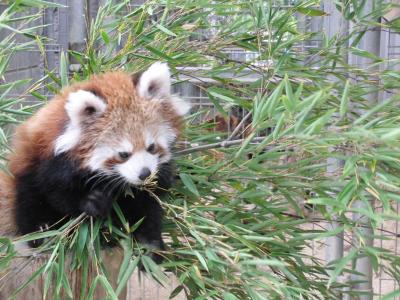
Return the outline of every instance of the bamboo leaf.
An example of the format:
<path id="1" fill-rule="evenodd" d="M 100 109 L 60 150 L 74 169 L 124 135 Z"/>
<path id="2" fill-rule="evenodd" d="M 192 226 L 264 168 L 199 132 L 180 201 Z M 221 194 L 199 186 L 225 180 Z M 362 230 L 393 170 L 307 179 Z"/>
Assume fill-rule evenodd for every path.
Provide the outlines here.
<path id="1" fill-rule="evenodd" d="M 68 63 L 66 54 L 63 52 L 61 52 L 60 63 L 60 73 L 61 85 L 62 87 L 66 87 L 68 84 Z"/>
<path id="2" fill-rule="evenodd" d="M 197 189 L 195 184 L 189 174 L 182 173 L 179 175 L 181 179 L 183 184 L 184 184 L 187 189 L 195 195 L 199 197 L 200 195 L 198 190 Z"/>
<path id="3" fill-rule="evenodd" d="M 331 273 L 330 278 L 328 282 L 328 286 L 329 286 L 336 281 L 337 278 L 342 272 L 348 263 L 355 258 L 358 252 L 358 250 L 356 249 L 352 249 L 349 253 L 338 261 L 332 263 L 335 267 L 333 271 Z"/>
<path id="4" fill-rule="evenodd" d="M 344 88 L 340 104 L 340 116 L 343 118 L 345 115 L 348 109 L 349 101 L 349 87 L 350 83 L 349 80 L 347 80 Z"/>

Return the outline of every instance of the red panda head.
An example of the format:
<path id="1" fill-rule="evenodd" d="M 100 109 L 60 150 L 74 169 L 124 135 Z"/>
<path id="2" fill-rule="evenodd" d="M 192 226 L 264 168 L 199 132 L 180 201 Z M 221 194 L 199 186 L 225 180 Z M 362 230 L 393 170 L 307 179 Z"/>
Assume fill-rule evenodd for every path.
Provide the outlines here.
<path id="1" fill-rule="evenodd" d="M 156 62 L 142 74 L 133 76 L 120 72 L 113 72 L 93 77 L 89 81 L 75 85 L 63 92 L 61 96 L 66 99 L 64 107 L 67 116 L 67 120 L 62 131 L 54 141 L 54 155 L 66 153 L 80 161 L 81 166 L 95 172 L 99 172 L 106 175 L 116 175 L 123 178 L 128 182 L 136 185 L 140 184 L 149 176 L 156 173 L 160 165 L 171 160 L 170 149 L 180 133 L 182 120 L 182 116 L 189 111 L 190 105 L 179 98 L 171 94 L 171 87 L 170 74 L 167 64 Z"/>

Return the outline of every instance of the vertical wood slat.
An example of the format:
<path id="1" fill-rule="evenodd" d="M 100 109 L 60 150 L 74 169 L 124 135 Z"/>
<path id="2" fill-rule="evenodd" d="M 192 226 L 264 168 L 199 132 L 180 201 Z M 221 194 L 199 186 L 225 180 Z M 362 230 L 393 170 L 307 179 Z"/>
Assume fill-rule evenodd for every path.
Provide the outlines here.
<path id="1" fill-rule="evenodd" d="M 18 258 L 13 260 L 10 269 L 8 270 L 9 274 L 0 282 L 5 285 L 0 289 L 0 299 L 5 300 L 28 280 L 36 270 L 45 264 L 48 260 L 50 255 L 42 255 L 34 259 L 26 258 Z M 73 299 L 80 299 L 81 286 L 85 280 L 88 289 L 98 274 L 96 268 L 90 266 L 87 279 L 82 277 L 82 271 L 71 271 L 71 260 L 69 257 L 65 264 L 65 272 L 68 272 L 68 278 L 73 295 Z M 44 292 L 45 276 L 39 276 L 36 280 L 31 283 L 16 296 L 15 300 L 32 300 L 53 299 L 52 294 L 52 290 L 56 287 L 53 279 L 50 289 L 45 297 Z M 117 284 L 117 278 L 119 270 L 123 257 L 122 251 L 117 248 L 102 251 L 104 263 L 108 274 L 107 277 L 115 291 Z M 108 295 L 98 282 L 93 299 L 105 299 Z M 119 296 L 119 300 L 126 300 L 127 289 L 125 288 Z M 69 299 L 64 293 L 60 299 Z M 2 278 L 4 274 L 0 274 Z"/>
<path id="2" fill-rule="evenodd" d="M 328 0 L 323 1 L 324 10 L 328 15 L 323 20 L 323 29 L 326 33 L 328 38 L 333 38 L 336 36 L 344 36 L 348 34 L 348 22 L 344 19 L 342 14 L 336 7 L 335 3 Z M 336 235 L 326 238 L 326 248 L 325 250 L 326 264 L 342 258 L 344 253 L 344 233 L 342 232 Z M 333 180 L 338 177 L 342 169 L 344 162 L 335 158 L 328 158 L 327 163 L 327 173 Z M 335 230 L 342 225 L 336 221 L 337 216 L 334 216 L 334 220 L 328 224 L 327 230 Z M 338 79 L 333 77 L 328 78 L 333 81 Z M 338 299 L 347 299 L 346 295 L 343 296 Z M 346 278 L 339 278 L 340 281 L 346 281 Z M 347 61 L 347 57 L 343 57 L 344 61 Z"/>
<path id="3" fill-rule="evenodd" d="M 358 291 L 366 293 L 357 297 L 360 300 L 373 300 L 372 271 L 371 259 L 367 256 L 358 258 L 355 262 L 354 269 L 360 274 L 352 274 L 351 277 L 352 281 L 356 282 L 353 287 L 353 291 Z M 373 232 L 370 221 L 369 219 L 360 213 L 353 213 L 353 221 L 361 225 L 357 228 L 358 234 L 362 233 L 363 237 L 362 241 L 357 237 L 357 233 L 353 232 L 353 244 L 358 246 L 361 242 L 366 246 L 373 247 Z M 356 47 L 374 54 L 380 57 L 380 28 L 372 27 L 367 30 Z M 350 54 L 349 57 L 349 64 L 364 69 L 368 69 L 372 74 L 377 68 L 376 66 L 371 67 L 372 60 L 368 58 Z M 374 10 L 375 2 L 374 0 L 367 0 L 364 4 L 362 13 L 365 17 Z M 378 103 L 379 93 L 374 92 L 364 96 L 371 108 Z M 357 209 L 367 209 L 367 204 L 361 200 L 354 201 L 353 207 Z M 374 206 L 374 199 L 370 198 L 369 201 L 371 206 Z M 370 80 L 374 80 L 378 81 L 379 79 L 371 76 Z M 371 20 L 375 22 L 380 20 Z M 354 24 L 350 24 L 350 26 L 354 26 Z"/>
<path id="4" fill-rule="evenodd" d="M 172 274 L 168 274 L 170 281 L 164 286 L 162 286 L 154 280 L 146 273 L 136 270 L 128 282 L 126 287 L 121 293 L 118 298 L 120 300 L 157 300 L 168 299 L 172 291 L 179 286 L 179 280 Z M 30 261 L 30 258 L 19 258 L 14 260 L 7 276 L 0 283 L 5 284 L 0 291 L 0 300 L 6 300 L 16 290 L 24 284 L 34 272 L 48 261 L 50 255 L 43 255 Z M 111 250 L 103 251 L 103 258 L 111 285 L 115 291 L 117 284 L 117 278 L 120 266 L 123 256 L 121 251 L 116 248 Z M 31 283 L 16 296 L 15 300 L 33 300 L 52 299 L 52 290 L 50 290 L 45 298 L 44 292 L 45 276 L 40 276 Z M 73 292 L 73 299 L 80 299 L 81 286 L 85 280 L 88 289 L 97 274 L 96 269 L 92 267 L 89 270 L 87 279 L 82 277 L 82 271 L 73 271 L 68 274 L 69 283 Z M 105 299 L 107 295 L 101 285 L 98 283 L 93 299 Z M 182 290 L 173 300 L 184 300 L 187 298 Z M 67 259 L 65 267 L 66 272 L 71 269 L 70 265 L 70 260 Z M 68 299 L 65 293 L 60 299 Z M 54 288 L 54 280 L 51 287 Z M 0 278 L 4 275 L 0 273 Z"/>
<path id="5" fill-rule="evenodd" d="M 127 289 L 127 300 L 160 300 L 169 299 L 170 295 L 175 288 L 179 286 L 179 282 L 177 278 L 172 273 L 166 274 L 170 277 L 170 281 L 164 286 L 162 286 L 145 273 L 137 271 L 135 271 L 132 276 L 128 284 Z M 187 299 L 185 295 L 183 289 L 177 296 L 172 299 L 177 300 L 183 300 Z"/>

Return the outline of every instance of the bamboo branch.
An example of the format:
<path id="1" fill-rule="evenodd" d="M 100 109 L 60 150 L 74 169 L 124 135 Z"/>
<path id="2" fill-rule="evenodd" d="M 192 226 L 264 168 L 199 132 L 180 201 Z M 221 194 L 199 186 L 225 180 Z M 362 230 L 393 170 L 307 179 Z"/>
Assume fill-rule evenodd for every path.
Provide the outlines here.
<path id="1" fill-rule="evenodd" d="M 236 145 L 239 145 L 245 141 L 247 139 L 238 139 L 236 140 L 229 140 L 231 141 L 226 140 L 216 143 L 202 145 L 190 148 L 175 152 L 176 155 L 184 155 L 199 151 L 221 148 L 225 148 Z M 258 143 L 261 142 L 266 139 L 266 135 L 261 137 L 256 137 L 252 139 L 252 142 Z"/>
<path id="2" fill-rule="evenodd" d="M 251 111 L 249 112 L 244 116 L 246 117 L 243 117 L 239 124 L 238 124 L 230 135 L 226 140 L 227 141 L 229 141 L 233 139 L 237 134 L 240 130 L 242 126 L 247 120 L 251 115 Z"/>

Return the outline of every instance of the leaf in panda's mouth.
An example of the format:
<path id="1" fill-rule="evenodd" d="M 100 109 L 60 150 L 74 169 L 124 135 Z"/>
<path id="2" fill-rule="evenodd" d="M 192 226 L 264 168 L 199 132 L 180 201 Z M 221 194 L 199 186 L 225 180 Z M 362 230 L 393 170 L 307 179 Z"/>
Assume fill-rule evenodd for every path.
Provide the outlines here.
<path id="1" fill-rule="evenodd" d="M 141 185 L 140 186 L 141 189 L 149 189 L 151 190 L 156 188 L 158 183 L 157 179 L 158 177 L 158 170 L 154 171 L 156 172 L 151 173 L 151 175 L 145 179 Z"/>
<path id="2" fill-rule="evenodd" d="M 156 189 L 158 184 L 157 178 L 158 176 L 158 170 L 157 170 L 153 173 L 140 184 L 138 185 L 131 186 L 127 186 L 124 190 L 125 196 L 130 196 L 131 198 L 135 198 L 132 189 L 132 187 L 136 188 L 136 189 L 148 191 L 150 192 Z"/>

